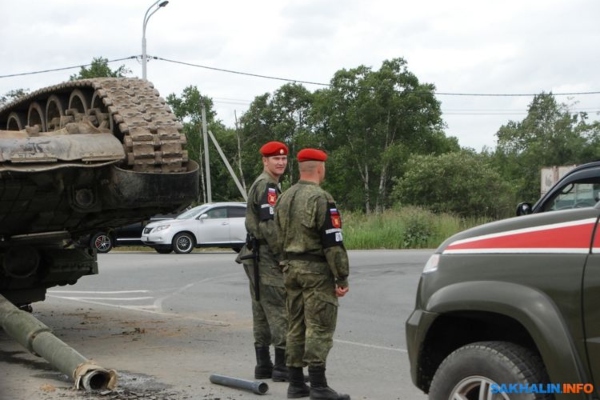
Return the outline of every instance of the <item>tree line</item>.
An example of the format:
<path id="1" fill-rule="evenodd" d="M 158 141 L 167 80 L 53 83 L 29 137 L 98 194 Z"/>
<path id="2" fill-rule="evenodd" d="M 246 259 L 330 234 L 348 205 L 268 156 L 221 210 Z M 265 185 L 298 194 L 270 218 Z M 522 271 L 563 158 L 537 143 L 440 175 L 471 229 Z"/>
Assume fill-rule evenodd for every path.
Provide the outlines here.
<path id="1" fill-rule="evenodd" d="M 417 206 L 439 213 L 449 213 L 464 217 L 502 218 L 514 215 L 514 209 L 518 201 L 536 201 L 540 194 L 540 171 L 542 167 L 585 163 L 600 158 L 600 123 L 584 112 L 574 113 L 569 105 L 557 102 L 552 93 L 539 93 L 529 105 L 527 115 L 522 121 L 509 121 L 497 129 L 497 147 L 479 152 L 469 148 L 461 148 L 456 138 L 447 136 L 440 103 L 436 98 L 434 84 L 421 83 L 402 58 L 384 60 L 379 69 L 362 66 L 337 71 L 331 79 L 328 87 L 311 92 L 301 84 L 287 83 L 273 92 L 257 95 L 233 127 L 226 126 L 217 117 L 212 99 L 196 86 L 187 86 L 181 94 L 169 94 L 165 99 L 182 123 L 188 144 L 189 157 L 204 165 L 201 107 L 205 107 L 207 124 L 243 184 L 248 186 L 262 170 L 259 149 L 266 141 L 277 140 L 286 143 L 290 149 L 288 168 L 282 183 L 285 189 L 295 182 L 298 176 L 295 155 L 302 147 L 320 147 L 329 154 L 326 180 L 323 185 L 335 198 L 341 209 L 369 213 L 407 206 Z M 213 201 L 242 200 L 242 196 L 212 144 L 209 151 Z M 114 72 L 108 67 L 106 58 L 94 59 L 89 69 L 82 67 L 80 73 L 69 78 L 76 79 L 105 76 L 124 76 L 129 72 L 122 66 Z M 27 92 L 20 88 L 0 98 L 0 104 Z M 201 191 L 206 192 L 206 181 L 199 181 Z"/>

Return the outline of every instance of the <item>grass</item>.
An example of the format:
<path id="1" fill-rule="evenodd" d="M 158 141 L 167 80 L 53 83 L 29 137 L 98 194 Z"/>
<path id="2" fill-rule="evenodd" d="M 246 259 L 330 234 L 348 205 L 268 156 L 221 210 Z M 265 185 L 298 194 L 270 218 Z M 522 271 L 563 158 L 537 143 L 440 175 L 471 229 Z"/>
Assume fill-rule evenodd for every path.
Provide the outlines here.
<path id="1" fill-rule="evenodd" d="M 427 210 L 415 207 L 407 207 L 397 210 L 387 210 L 381 213 L 368 215 L 360 213 L 345 213 L 343 230 L 344 234 L 344 243 L 347 249 L 406 249 L 435 248 L 450 236 L 467 228 L 481 224 L 489 221 L 481 219 L 466 219 L 446 214 L 435 214 Z"/>
<path id="2" fill-rule="evenodd" d="M 467 219 L 447 214 L 435 214 L 427 210 L 416 207 L 406 207 L 396 210 L 387 210 L 381 213 L 367 215 L 363 213 L 343 213 L 343 225 L 344 243 L 347 249 L 415 249 L 436 248 L 447 238 L 456 233 L 471 227 L 491 221 L 479 218 L 473 218 Z M 144 246 L 127 246 L 125 247 L 117 247 L 113 251 L 123 250 L 128 251 L 146 251 L 155 252 L 152 248 Z M 195 249 L 194 252 L 213 251 L 217 249 Z"/>

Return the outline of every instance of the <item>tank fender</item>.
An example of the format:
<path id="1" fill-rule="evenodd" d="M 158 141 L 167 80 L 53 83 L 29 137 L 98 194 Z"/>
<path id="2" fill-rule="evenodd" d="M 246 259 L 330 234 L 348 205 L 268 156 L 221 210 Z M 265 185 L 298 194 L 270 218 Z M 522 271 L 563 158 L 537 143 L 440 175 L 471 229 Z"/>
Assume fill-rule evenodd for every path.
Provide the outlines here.
<path id="1" fill-rule="evenodd" d="M 118 208 L 133 208 L 138 207 L 139 203 L 162 206 L 176 202 L 182 203 L 191 202 L 191 198 L 197 198 L 199 189 L 198 185 L 199 179 L 199 165 L 190 159 L 187 172 L 164 174 L 125 170 L 113 165 L 110 171 L 110 183 L 103 191 L 103 204 Z"/>
<path id="2" fill-rule="evenodd" d="M 0 137 L 0 161 L 5 162 L 9 161 L 13 163 L 43 163 L 64 161 L 66 162 L 81 161 L 81 163 L 91 162 L 122 161 L 125 157 L 125 152 L 119 140 L 110 133 L 98 133 L 94 134 L 63 135 L 51 137 L 38 137 L 14 138 Z"/>

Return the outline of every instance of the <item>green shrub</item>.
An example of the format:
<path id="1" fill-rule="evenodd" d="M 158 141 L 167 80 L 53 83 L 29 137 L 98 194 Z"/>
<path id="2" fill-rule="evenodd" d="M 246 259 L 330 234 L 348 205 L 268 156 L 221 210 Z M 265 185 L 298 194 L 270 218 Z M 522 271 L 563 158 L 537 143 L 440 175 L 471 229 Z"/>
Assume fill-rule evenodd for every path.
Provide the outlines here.
<path id="1" fill-rule="evenodd" d="M 381 213 L 366 215 L 362 213 L 344 213 L 343 218 L 344 242 L 347 249 L 403 249 L 426 248 L 436 248 L 448 237 L 467 228 L 489 221 L 489 219 L 481 218 L 463 218 L 449 214 L 437 214 L 419 207 L 403 207 L 403 208 L 387 210 Z"/>

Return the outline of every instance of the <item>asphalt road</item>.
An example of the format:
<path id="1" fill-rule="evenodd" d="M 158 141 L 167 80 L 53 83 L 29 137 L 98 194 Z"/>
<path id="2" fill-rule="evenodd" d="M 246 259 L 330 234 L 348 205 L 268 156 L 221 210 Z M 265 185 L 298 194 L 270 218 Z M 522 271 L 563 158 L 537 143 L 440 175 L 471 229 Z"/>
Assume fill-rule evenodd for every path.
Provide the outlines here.
<path id="1" fill-rule="evenodd" d="M 270 390 L 264 395 L 214 384 L 208 379 L 212 373 L 253 380 L 254 356 L 251 315 L 247 280 L 240 266 L 234 262 L 235 252 L 197 252 L 185 255 L 114 251 L 99 255 L 100 274 L 82 278 L 75 286 L 51 288 L 45 302 L 34 304 L 34 315 L 51 328 L 58 337 L 101 366 L 119 371 L 118 389 L 109 393 L 88 393 L 72 389 L 72 382 L 43 359 L 30 354 L 0 330 L 0 400 L 85 398 L 112 399 L 286 399 L 287 384 L 265 380 Z M 334 346 L 329 356 L 327 375 L 330 386 L 357 399 L 382 400 L 425 400 L 426 396 L 411 384 L 404 335 L 404 323 L 412 309 L 420 272 L 431 251 L 351 251 L 350 292 L 341 300 Z"/>

